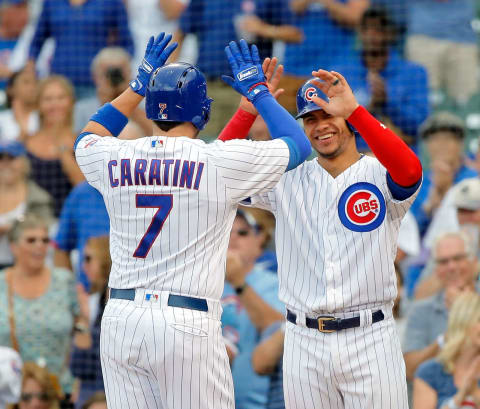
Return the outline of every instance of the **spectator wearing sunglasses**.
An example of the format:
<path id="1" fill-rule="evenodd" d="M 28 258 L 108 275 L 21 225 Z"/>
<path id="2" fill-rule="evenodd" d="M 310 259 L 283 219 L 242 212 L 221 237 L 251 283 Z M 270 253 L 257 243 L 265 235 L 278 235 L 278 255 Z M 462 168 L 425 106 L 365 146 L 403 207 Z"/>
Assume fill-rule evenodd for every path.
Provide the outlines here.
<path id="1" fill-rule="evenodd" d="M 36 184 L 29 177 L 29 172 L 30 166 L 23 145 L 15 141 L 0 143 L 0 196 L 2 199 L 0 201 L 0 269 L 4 268 L 13 264 L 13 258 L 7 238 L 7 234 L 11 228 L 14 221 L 22 217 L 27 213 L 34 213 L 44 220 L 51 220 L 53 217 L 53 204 L 50 195 Z"/>
<path id="2" fill-rule="evenodd" d="M 57 378 L 46 369 L 39 366 L 32 362 L 26 362 L 23 367 L 22 389 L 19 402 L 6 408 L 11 409 L 60 409 L 60 404 L 61 392 Z"/>
<path id="3" fill-rule="evenodd" d="M 88 326 L 88 320 L 80 315 L 73 275 L 68 270 L 57 268 L 50 269 L 45 263 L 49 242 L 47 225 L 43 220 L 32 214 L 27 214 L 24 218 L 15 222 L 8 235 L 14 259 L 13 266 L 0 271 L 0 345 L 13 347 L 20 355 L 24 362 L 32 361 L 44 366 L 59 378 L 64 395 L 72 393 L 73 381 L 68 364 L 71 341 L 75 325 Z"/>
<path id="4" fill-rule="evenodd" d="M 88 294 L 81 284 L 77 284 L 77 290 L 81 315 L 89 318 L 89 327 L 82 337 L 78 335 L 72 353 L 70 366 L 73 375 L 80 380 L 79 394 L 75 404 L 75 408 L 81 408 L 89 397 L 94 393 L 104 389 L 100 359 L 100 332 L 101 320 L 107 299 L 108 279 L 111 267 L 111 261 L 109 249 L 109 235 L 89 238 L 84 252 L 83 267 L 90 282 L 90 289 Z"/>

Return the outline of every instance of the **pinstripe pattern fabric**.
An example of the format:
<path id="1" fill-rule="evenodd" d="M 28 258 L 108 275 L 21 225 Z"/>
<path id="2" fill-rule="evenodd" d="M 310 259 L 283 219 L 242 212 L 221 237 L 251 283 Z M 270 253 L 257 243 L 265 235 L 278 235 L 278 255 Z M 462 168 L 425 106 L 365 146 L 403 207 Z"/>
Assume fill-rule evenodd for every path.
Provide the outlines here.
<path id="1" fill-rule="evenodd" d="M 223 290 L 226 252 L 230 233 L 238 203 L 249 196 L 269 190 L 277 183 L 287 166 L 289 159 L 289 147 L 281 140 L 262 142 L 242 141 L 218 142 L 208 145 L 202 141 L 181 137 L 151 137 L 128 141 L 88 134 L 78 144 L 75 152 L 77 161 L 88 182 L 102 193 L 110 219 L 110 244 L 112 265 L 108 286 L 119 289 L 136 289 L 136 302 L 114 299 L 109 301 L 103 315 L 101 333 L 101 350 L 102 368 L 109 409 L 157 408 L 166 409 L 230 409 L 234 407 L 232 377 L 220 326 L 221 306 L 219 300 Z M 209 313 L 166 306 L 169 292 L 208 299 Z"/>
<path id="2" fill-rule="evenodd" d="M 397 293 L 394 265 L 400 223 L 419 191 L 404 201 L 394 200 L 387 184 L 387 171 L 376 158 L 364 156 L 335 178 L 320 166 L 316 158 L 285 174 L 273 190 L 253 197 L 251 205 L 273 211 L 276 218 L 276 246 L 279 265 L 279 297 L 297 316 L 297 323 L 304 321 L 306 316 L 314 318 L 321 315 L 350 316 L 360 315 L 362 326 L 329 334 L 288 323 L 286 332 L 283 363 L 285 404 L 287 409 L 317 408 L 328 409 L 408 409 L 404 363 L 390 308 Z M 371 325 L 367 313 L 381 308 L 386 316 L 385 320 Z"/>
<path id="3" fill-rule="evenodd" d="M 393 318 L 391 316 L 383 321 L 368 326 L 324 334 L 311 329 L 287 323 L 284 353 L 284 384 L 285 408 L 291 409 L 408 409 L 407 391 L 405 380 L 405 366 Z"/>
<path id="4" fill-rule="evenodd" d="M 318 314 L 359 310 L 385 304 L 395 299 L 397 290 L 393 263 L 396 253 L 398 232 L 401 221 L 417 194 L 401 202 L 393 199 L 386 181 L 386 170 L 375 158 L 364 156 L 341 174 L 334 178 L 313 159 L 286 173 L 272 191 L 252 197 L 252 205 L 273 211 L 276 218 L 276 245 L 279 268 L 279 296 L 289 309 L 314 316 Z M 339 216 L 339 202 L 342 195 L 351 185 L 365 182 L 377 187 L 385 199 L 386 205 L 385 219 L 378 228 L 365 232 L 352 231 L 342 223 Z"/>
<path id="5" fill-rule="evenodd" d="M 233 387 L 227 353 L 222 339 L 219 317 L 222 308 L 218 305 L 216 314 L 171 307 L 151 308 L 134 302 L 114 299 L 108 302 L 102 319 L 101 344 L 102 369 L 104 374 L 106 395 L 109 409 L 124 408 L 198 409 L 215 408 L 234 408 Z"/>

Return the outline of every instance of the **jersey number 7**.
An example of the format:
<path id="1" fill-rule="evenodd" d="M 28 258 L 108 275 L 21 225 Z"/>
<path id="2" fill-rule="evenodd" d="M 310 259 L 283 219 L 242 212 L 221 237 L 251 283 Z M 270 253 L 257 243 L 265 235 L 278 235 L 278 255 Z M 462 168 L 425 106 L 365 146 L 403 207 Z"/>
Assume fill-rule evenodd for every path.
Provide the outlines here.
<path id="1" fill-rule="evenodd" d="M 173 205 L 173 196 L 170 194 L 166 195 L 144 194 L 136 194 L 136 208 L 158 208 L 152 219 L 151 223 L 138 245 L 133 255 L 134 257 L 141 258 L 145 258 L 150 250 L 154 242 L 161 230 L 167 217 L 168 217 Z"/>

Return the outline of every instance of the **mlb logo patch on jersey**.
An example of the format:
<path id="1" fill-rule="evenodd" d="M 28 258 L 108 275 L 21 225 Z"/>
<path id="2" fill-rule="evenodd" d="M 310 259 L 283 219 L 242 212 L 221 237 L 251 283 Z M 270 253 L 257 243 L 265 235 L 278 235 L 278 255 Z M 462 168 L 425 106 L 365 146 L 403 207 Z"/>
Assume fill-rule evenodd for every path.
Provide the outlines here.
<path id="1" fill-rule="evenodd" d="M 338 212 L 340 220 L 345 227 L 353 231 L 360 232 L 366 232 L 374 230 L 381 225 L 385 217 L 386 209 L 386 205 L 384 197 L 378 187 L 370 183 L 364 182 L 359 182 L 348 187 L 343 193 L 340 198 L 338 206 Z"/>

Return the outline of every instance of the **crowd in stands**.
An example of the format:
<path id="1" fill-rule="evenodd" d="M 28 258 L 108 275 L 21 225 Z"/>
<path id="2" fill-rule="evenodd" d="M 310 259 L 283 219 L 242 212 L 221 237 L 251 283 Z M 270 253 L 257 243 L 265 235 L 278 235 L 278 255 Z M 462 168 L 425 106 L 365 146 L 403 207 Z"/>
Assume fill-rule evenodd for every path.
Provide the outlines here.
<path id="1" fill-rule="evenodd" d="M 278 102 L 295 115 L 297 89 L 319 68 L 341 72 L 349 82 L 359 103 L 395 132 L 420 156 L 425 171 L 419 195 L 401 224 L 396 265 L 399 294 L 393 308 L 405 360 L 411 408 L 420 409 L 480 406 L 480 177 L 480 132 L 479 51 L 480 0 L 0 0 L 0 408 L 106 408 L 99 350 L 100 323 L 108 295 L 108 277 L 111 264 L 109 249 L 109 219 L 101 194 L 85 181 L 72 152 L 76 136 L 99 107 L 118 96 L 127 86 L 143 55 L 146 39 L 161 30 L 171 32 L 179 45 L 171 59 L 195 63 L 207 78 L 209 96 L 214 99 L 210 121 L 199 137 L 209 141 L 215 139 L 237 108 L 239 96 L 220 79 L 230 72 L 224 49 L 228 41 L 243 38 L 258 45 L 261 57 L 277 56 L 285 68 Z M 269 212 L 242 208 L 235 217 L 228 249 L 223 303 L 222 329 L 234 379 L 236 407 L 240 409 L 284 408 L 282 370 L 285 309 L 278 298 L 273 217 Z M 150 135 L 151 126 L 142 107 L 137 109 L 119 138 L 132 139 Z M 249 135 L 254 141 L 270 138 L 265 123 L 258 117 Z M 356 138 L 360 150 L 370 155 L 369 148 L 360 136 Z"/>

